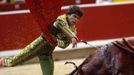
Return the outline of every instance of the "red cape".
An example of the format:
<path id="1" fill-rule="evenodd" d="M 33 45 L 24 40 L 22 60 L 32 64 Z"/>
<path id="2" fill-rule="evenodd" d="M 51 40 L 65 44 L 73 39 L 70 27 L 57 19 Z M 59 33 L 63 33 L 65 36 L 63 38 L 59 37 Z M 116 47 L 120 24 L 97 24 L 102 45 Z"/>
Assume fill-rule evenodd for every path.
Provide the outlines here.
<path id="1" fill-rule="evenodd" d="M 40 26 L 43 33 L 44 34 L 46 39 L 51 45 L 55 45 L 56 42 L 55 41 L 52 37 L 52 35 L 50 33 L 50 26 L 54 24 L 53 23 L 56 19 L 60 13 L 61 11 L 61 7 L 63 4 L 63 0 L 26 0 L 26 3 L 31 12 L 33 16 L 37 22 L 39 26 Z"/>

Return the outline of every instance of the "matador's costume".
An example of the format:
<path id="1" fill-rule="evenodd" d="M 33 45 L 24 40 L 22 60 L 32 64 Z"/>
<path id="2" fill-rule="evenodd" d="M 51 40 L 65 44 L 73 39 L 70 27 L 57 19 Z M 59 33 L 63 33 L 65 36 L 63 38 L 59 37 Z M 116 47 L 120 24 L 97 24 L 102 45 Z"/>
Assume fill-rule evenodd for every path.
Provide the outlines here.
<path id="1" fill-rule="evenodd" d="M 38 56 L 39 58 L 41 67 L 43 74 L 44 75 L 53 75 L 53 66 L 54 66 L 52 54 L 54 49 L 55 49 L 56 46 L 58 46 L 62 48 L 66 48 L 70 43 L 70 39 L 73 37 L 76 37 L 76 30 L 75 25 L 68 25 L 67 18 L 66 14 L 60 16 L 47 28 L 49 29 L 48 32 L 50 34 L 46 34 L 43 30 L 43 34 L 36 39 L 31 43 L 25 47 L 22 51 L 13 57 L 7 57 L 3 58 L 3 65 L 6 66 L 14 66 L 27 60 L 33 58 L 31 57 Z M 41 25 L 45 24 L 46 20 L 46 19 L 45 17 L 44 22 L 43 22 L 42 18 L 39 19 L 38 20 L 36 15 L 35 17 L 35 13 L 37 13 L 40 11 L 36 12 L 34 10 L 33 14 L 34 12 L 33 16 L 36 18 L 37 22 L 42 22 L 37 24 Z M 36 2 L 33 3 L 36 3 L 38 1 L 46 1 L 44 0 L 32 0 Z M 44 15 L 40 12 L 38 16 L 38 17 L 39 18 L 39 16 Z M 54 0 L 56 1 L 58 0 Z M 39 21 L 40 20 L 42 21 Z"/>

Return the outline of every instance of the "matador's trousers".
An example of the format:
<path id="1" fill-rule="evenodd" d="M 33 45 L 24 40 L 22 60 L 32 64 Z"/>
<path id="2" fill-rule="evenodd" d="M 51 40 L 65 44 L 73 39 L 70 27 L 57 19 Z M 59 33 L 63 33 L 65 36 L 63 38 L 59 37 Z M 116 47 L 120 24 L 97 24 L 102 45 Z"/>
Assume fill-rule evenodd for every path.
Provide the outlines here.
<path id="1" fill-rule="evenodd" d="M 33 42 L 28 45 L 21 51 L 16 55 L 12 57 L 7 57 L 3 58 L 4 62 L 4 66 L 11 67 L 9 66 L 14 66 L 18 64 L 22 63 L 27 60 L 33 58 L 34 56 L 38 56 L 40 61 L 41 68 L 43 73 L 43 75 L 53 75 L 54 64 L 53 62 L 52 53 L 55 47 L 53 47 L 47 42 L 43 36 L 41 36 L 39 37 L 33 41 Z"/>

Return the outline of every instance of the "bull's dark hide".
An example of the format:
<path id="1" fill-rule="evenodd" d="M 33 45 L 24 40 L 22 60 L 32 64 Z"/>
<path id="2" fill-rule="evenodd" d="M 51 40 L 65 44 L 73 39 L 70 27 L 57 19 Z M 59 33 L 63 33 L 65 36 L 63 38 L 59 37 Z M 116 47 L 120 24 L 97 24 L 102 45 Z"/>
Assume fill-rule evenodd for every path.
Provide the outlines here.
<path id="1" fill-rule="evenodd" d="M 134 45 L 133 47 L 134 43 L 134 38 L 132 37 L 133 38 L 128 38 L 117 41 L 115 41 L 104 46 L 99 49 L 95 52 L 95 54 L 88 56 L 81 65 L 68 75 L 134 75 Z"/>

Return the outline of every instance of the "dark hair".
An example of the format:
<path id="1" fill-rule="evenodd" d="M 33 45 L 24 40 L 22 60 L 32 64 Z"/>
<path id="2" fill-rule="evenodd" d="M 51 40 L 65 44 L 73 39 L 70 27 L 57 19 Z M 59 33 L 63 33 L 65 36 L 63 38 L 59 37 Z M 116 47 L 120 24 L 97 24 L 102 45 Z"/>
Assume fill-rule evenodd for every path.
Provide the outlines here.
<path id="1" fill-rule="evenodd" d="M 81 17 L 83 16 L 83 11 L 80 9 L 81 8 L 75 5 L 71 5 L 73 6 L 70 6 L 67 12 L 67 14 L 70 14 L 68 15 L 72 14 L 76 14 Z"/>

